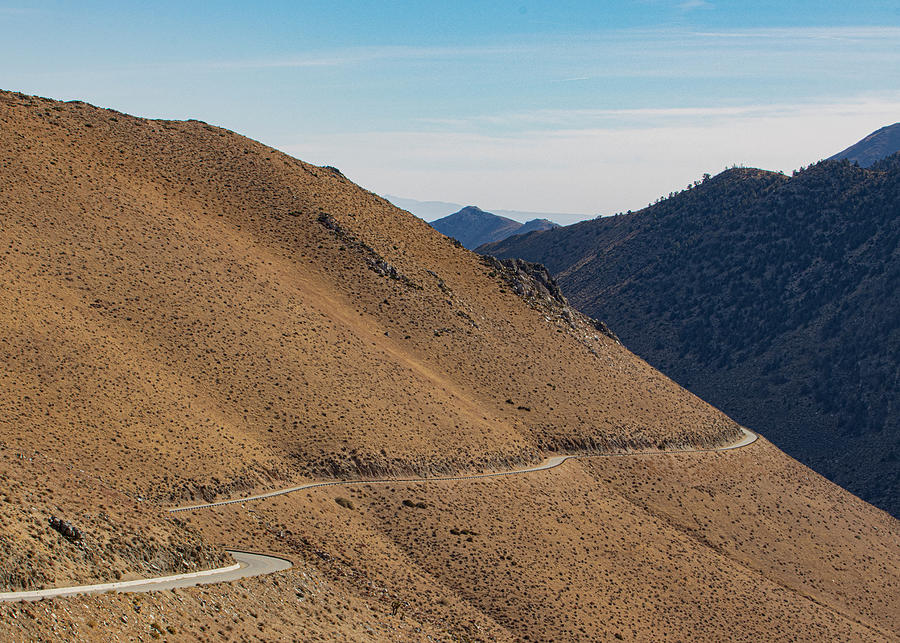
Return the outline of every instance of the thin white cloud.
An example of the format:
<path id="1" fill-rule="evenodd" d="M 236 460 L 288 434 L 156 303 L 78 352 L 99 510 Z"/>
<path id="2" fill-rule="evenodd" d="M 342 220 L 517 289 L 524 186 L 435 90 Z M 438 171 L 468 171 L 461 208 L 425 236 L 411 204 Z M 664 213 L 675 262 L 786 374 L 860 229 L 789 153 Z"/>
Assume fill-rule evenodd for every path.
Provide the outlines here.
<path id="1" fill-rule="evenodd" d="M 192 63 L 185 66 L 210 70 L 238 70 L 261 69 L 326 67 L 343 65 L 352 62 L 350 58 L 337 56 L 331 57 L 325 56 L 321 57 L 295 57 L 265 60 L 249 60 L 215 61 Z"/>
<path id="2" fill-rule="evenodd" d="M 706 38 L 733 39 L 802 40 L 831 40 L 835 39 L 844 40 L 895 40 L 900 38 L 900 26 L 839 26 L 837 27 L 801 27 L 744 29 L 713 31 L 693 31 L 690 35 Z"/>
<path id="3" fill-rule="evenodd" d="M 505 136 L 468 131 L 398 131 L 316 136 L 284 149 L 304 160 L 340 167 L 349 177 L 378 192 L 401 193 L 413 198 L 482 204 L 517 210 L 613 213 L 641 207 L 670 191 L 680 190 L 705 172 L 716 173 L 734 164 L 787 172 L 835 153 L 880 127 L 897 121 L 900 110 L 900 94 L 890 99 L 871 97 L 813 104 L 677 110 L 626 110 L 665 120 L 672 112 L 691 115 L 691 121 L 638 123 L 627 127 L 566 127 L 544 130 L 517 131 Z"/>
<path id="4" fill-rule="evenodd" d="M 472 57 L 487 57 L 517 55 L 536 50 L 534 45 L 511 45 L 505 46 L 416 47 L 410 46 L 367 47 L 354 47 L 305 55 L 278 57 L 280 58 L 200 62 L 195 65 L 213 69 L 245 69 L 292 68 L 326 66 L 351 65 L 375 61 L 420 60 L 430 60 Z"/>
<path id="5" fill-rule="evenodd" d="M 853 97 L 827 102 L 749 104 L 724 106 L 701 106 L 658 108 L 582 109 L 545 109 L 480 115 L 467 118 L 452 119 L 424 118 L 418 120 L 421 124 L 458 129 L 480 129 L 487 127 L 507 126 L 513 128 L 529 127 L 535 130 L 557 128 L 581 130 L 596 127 L 600 122 L 607 128 L 648 127 L 665 127 L 678 123 L 709 122 L 740 117 L 749 118 L 784 117 L 814 111 L 825 114 L 839 114 L 854 113 L 862 115 L 873 112 L 882 113 L 887 105 L 896 108 L 900 116 L 900 91 L 875 95 Z"/>
<path id="6" fill-rule="evenodd" d="M 41 10 L 33 8 L 3 7 L 0 7 L 0 18 L 7 17 L 13 17 L 31 15 L 43 13 Z"/>
<path id="7" fill-rule="evenodd" d="M 488 45 L 428 46 L 377 46 L 314 50 L 267 58 L 255 58 L 187 61 L 139 67 L 170 70 L 241 71 L 260 69 L 293 69 L 356 66 L 373 63 L 433 62 L 468 59 L 475 64 L 483 60 L 527 61 L 542 73 L 551 73 L 561 58 L 580 61 L 547 82 L 567 83 L 609 78 L 653 78 L 664 77 L 703 78 L 719 77 L 725 72 L 716 65 L 708 63 L 709 47 L 708 40 L 721 40 L 726 55 L 746 55 L 742 48 L 758 48 L 758 40 L 780 41 L 783 49 L 794 52 L 798 42 L 834 39 L 857 40 L 890 45 L 900 39 L 900 27 L 864 27 L 804 28 L 693 31 L 684 29 L 629 29 L 548 36 Z M 752 66 L 727 65 L 727 76 L 752 75 L 759 72 Z M 787 60 L 788 53 L 780 51 L 776 54 Z M 705 0 L 687 0 L 686 5 Z M 693 57 L 689 63 L 684 56 Z"/>

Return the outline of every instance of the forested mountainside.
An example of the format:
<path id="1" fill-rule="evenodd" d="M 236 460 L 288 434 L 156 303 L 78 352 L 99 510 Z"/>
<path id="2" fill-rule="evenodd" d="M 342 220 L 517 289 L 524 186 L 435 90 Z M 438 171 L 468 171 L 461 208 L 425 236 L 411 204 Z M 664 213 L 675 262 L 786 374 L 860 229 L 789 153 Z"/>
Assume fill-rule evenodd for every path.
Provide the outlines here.
<path id="1" fill-rule="evenodd" d="M 588 314 L 604 318 L 627 346 L 694 392 L 743 423 L 761 431 L 789 453 L 861 497 L 895 514 L 900 514 L 900 253 L 900 156 L 895 155 L 864 169 L 845 161 L 823 161 L 789 177 L 754 169 L 732 169 L 637 213 L 600 219 L 482 247 L 481 252 L 545 263 L 575 306 Z"/>

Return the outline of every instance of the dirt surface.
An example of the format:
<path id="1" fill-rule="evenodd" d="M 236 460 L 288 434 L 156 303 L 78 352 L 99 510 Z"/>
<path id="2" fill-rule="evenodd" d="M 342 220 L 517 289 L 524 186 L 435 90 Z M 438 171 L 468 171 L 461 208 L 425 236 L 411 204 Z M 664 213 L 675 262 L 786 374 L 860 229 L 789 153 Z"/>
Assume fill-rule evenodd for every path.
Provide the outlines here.
<path id="1" fill-rule="evenodd" d="M 3 449 L 0 453 L 0 553 L 0 592 L 40 589 L 97 582 L 110 582 L 194 571 L 229 564 L 231 559 L 223 551 L 205 545 L 197 531 L 159 507 L 129 496 L 81 470 L 55 463 L 37 454 L 11 453 Z M 73 530 L 66 535 L 51 526 L 52 517 L 68 524 Z"/>
<path id="2" fill-rule="evenodd" d="M 4 416 L 16 419 L 0 435 L 12 448 L 25 446 L 75 459 L 88 471 L 115 476 L 130 491 L 157 500 L 214 496 L 226 490 L 257 488 L 301 476 L 463 470 L 537 458 L 538 443 L 581 436 L 637 445 L 676 438 L 702 444 L 719 440 L 733 423 L 601 335 L 594 355 L 562 325 L 545 321 L 489 274 L 477 256 L 457 248 L 425 224 L 329 170 L 306 165 L 235 134 L 197 122 L 147 121 L 86 106 L 10 97 L 1 105 L 3 175 L 17 178 L 3 185 L 3 298 Z M 373 255 L 395 267 L 409 283 L 371 270 Z M 318 221 L 324 212 L 341 226 L 341 235 Z"/>
<path id="3" fill-rule="evenodd" d="M 0 398 L 0 450 L 11 492 L 0 502 L 3 572 L 18 587 L 109 580 L 110 570 L 138 574 L 191 543 L 197 565 L 212 567 L 225 547 L 282 555 L 295 563 L 289 571 L 227 584 L 137 596 L 104 595 L 0 606 L 0 629 L 9 640 L 569 640 L 602 639 L 887 640 L 898 637 L 898 522 L 822 480 L 763 442 L 735 452 L 573 462 L 535 474 L 484 480 L 305 491 L 256 503 L 166 517 L 163 507 L 259 493 L 319 479 L 437 475 L 507 469 L 539 462 L 555 453 L 722 445 L 739 437 L 737 424 L 634 357 L 611 337 L 523 299 L 489 266 L 415 218 L 351 183 L 335 169 L 310 166 L 236 134 L 196 121 L 153 121 L 87 106 L 0 92 Z M 97 556 L 84 556 L 43 524 L 55 511 L 90 535 Z"/>

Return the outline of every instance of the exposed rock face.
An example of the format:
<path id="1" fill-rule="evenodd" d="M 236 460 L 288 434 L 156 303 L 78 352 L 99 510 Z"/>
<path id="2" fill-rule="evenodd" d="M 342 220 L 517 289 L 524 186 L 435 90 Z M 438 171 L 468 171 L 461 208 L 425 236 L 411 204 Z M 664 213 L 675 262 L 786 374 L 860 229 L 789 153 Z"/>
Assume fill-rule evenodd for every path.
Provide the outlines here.
<path id="1" fill-rule="evenodd" d="M 514 258 L 499 259 L 492 256 L 485 256 L 483 260 L 485 264 L 493 268 L 514 293 L 521 297 L 533 307 L 550 313 L 569 324 L 573 328 L 580 326 L 588 326 L 619 342 L 618 338 L 605 323 L 582 314 L 570 306 L 555 280 L 550 274 L 546 267 L 541 264 Z"/>
<path id="2" fill-rule="evenodd" d="M 568 306 L 568 302 L 562 294 L 557 284 L 543 265 L 514 258 L 500 260 L 490 257 L 488 263 L 501 271 L 502 276 L 517 294 L 527 300 L 538 299 L 549 302 L 553 301 L 562 306 Z"/>
<path id="3" fill-rule="evenodd" d="M 318 221 L 327 229 L 333 232 L 335 236 L 365 257 L 366 264 L 372 271 L 381 276 L 385 276 L 398 281 L 414 289 L 421 289 L 420 285 L 416 283 L 403 274 L 370 246 L 356 238 L 354 235 L 343 229 L 333 216 L 323 213 L 318 216 Z M 332 170 L 339 173 L 335 168 L 326 168 Z"/>
<path id="4" fill-rule="evenodd" d="M 82 532 L 76 527 L 69 522 L 54 516 L 49 519 L 49 525 L 67 539 L 74 542 L 82 540 L 83 536 Z"/>

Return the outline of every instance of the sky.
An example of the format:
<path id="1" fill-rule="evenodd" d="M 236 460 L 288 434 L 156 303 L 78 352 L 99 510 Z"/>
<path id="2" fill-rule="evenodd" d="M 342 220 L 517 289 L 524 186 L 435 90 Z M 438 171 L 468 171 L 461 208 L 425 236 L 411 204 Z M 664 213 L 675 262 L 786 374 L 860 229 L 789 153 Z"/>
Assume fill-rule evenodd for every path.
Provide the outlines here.
<path id="1" fill-rule="evenodd" d="M 836 153 L 878 128 L 900 120 L 900 3 L 895 0 L 817 1 L 634 0 L 579 2 L 341 2 L 40 2 L 0 2 L 0 88 L 65 100 L 76 99 L 146 117 L 201 120 L 232 129 L 312 163 L 337 166 L 348 178 L 380 194 L 472 204 L 488 209 L 581 213 L 559 223 L 638 208 L 701 177 L 736 164 L 788 172 Z"/>

